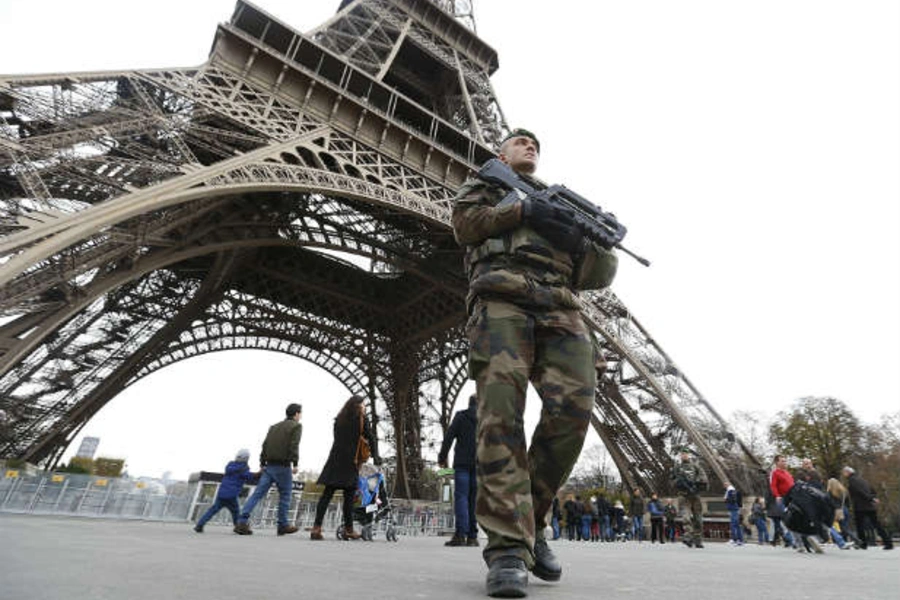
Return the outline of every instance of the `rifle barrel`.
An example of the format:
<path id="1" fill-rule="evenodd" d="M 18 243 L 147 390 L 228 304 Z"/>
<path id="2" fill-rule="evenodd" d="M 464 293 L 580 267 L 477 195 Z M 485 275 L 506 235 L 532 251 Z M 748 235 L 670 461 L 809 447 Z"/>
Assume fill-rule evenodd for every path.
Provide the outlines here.
<path id="1" fill-rule="evenodd" d="M 617 244 L 614 246 L 627 254 L 633 258 L 638 262 L 644 266 L 648 267 L 651 265 L 650 261 L 636 254 L 620 244 Z"/>

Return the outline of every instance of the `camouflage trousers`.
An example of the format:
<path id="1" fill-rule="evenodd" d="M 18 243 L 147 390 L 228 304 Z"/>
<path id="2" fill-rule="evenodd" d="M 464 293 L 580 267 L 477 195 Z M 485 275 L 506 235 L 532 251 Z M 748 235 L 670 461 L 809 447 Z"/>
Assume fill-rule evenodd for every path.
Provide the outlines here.
<path id="1" fill-rule="evenodd" d="M 684 539 L 687 541 L 702 541 L 703 533 L 703 512 L 702 503 L 698 495 L 687 495 L 682 498 L 682 509 L 685 513 L 684 516 Z"/>
<path id="2" fill-rule="evenodd" d="M 479 300 L 466 327 L 470 345 L 469 371 L 476 384 L 478 400 L 477 424 L 477 482 L 476 519 L 488 534 L 488 542 L 482 554 L 489 565 L 496 557 L 512 555 L 522 558 L 531 569 L 534 563 L 533 549 L 536 535 L 543 535 L 553 498 L 567 478 L 582 449 L 594 401 L 596 374 L 594 367 L 594 348 L 589 331 L 578 310 L 527 310 L 508 302 Z M 524 429 L 524 415 L 528 382 L 533 384 L 542 401 L 541 416 L 528 449 Z"/>

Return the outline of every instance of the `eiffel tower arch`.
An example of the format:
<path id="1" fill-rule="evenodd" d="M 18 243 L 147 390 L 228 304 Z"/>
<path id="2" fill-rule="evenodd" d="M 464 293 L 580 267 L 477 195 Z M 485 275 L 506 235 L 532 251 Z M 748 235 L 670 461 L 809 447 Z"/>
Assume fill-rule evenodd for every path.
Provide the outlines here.
<path id="1" fill-rule="evenodd" d="M 238 0 L 232 18 L 218 27 L 208 61 L 195 68 L 0 76 L 0 372 L 0 454 L 52 466 L 92 416 L 122 390 L 172 363 L 205 353 L 244 348 L 266 349 L 299 357 L 331 373 L 351 392 L 368 397 L 386 455 L 394 459 L 398 494 L 418 496 L 425 467 L 421 451 L 435 424 L 445 427 L 466 378 L 462 256 L 448 224 L 454 190 L 493 153 L 508 127 L 489 78 L 498 67 L 497 53 L 473 32 L 471 2 L 419 0 L 347 0 L 330 20 L 304 35 L 249 2 Z M 694 445 L 720 481 L 727 478 L 749 490 L 758 489 L 757 463 L 723 420 L 612 292 L 583 295 L 583 308 L 610 368 L 598 384 L 593 423 L 629 488 L 665 491 L 674 447 Z M 438 407 L 421 390 L 436 390 Z"/>

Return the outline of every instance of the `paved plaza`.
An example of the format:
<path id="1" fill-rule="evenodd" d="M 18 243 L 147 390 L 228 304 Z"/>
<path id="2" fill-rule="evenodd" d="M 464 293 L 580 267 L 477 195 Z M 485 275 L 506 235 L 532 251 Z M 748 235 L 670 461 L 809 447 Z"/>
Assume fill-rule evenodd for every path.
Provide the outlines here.
<path id="1" fill-rule="evenodd" d="M 442 538 L 405 536 L 397 543 L 375 542 L 312 542 L 304 532 L 278 538 L 272 529 L 258 530 L 254 536 L 236 536 L 226 527 L 208 526 L 204 534 L 195 534 L 189 524 L 0 514 L 0 597 L 4 600 L 157 600 L 161 599 L 210 600 L 285 600 L 339 598 L 372 599 L 381 598 L 455 600 L 462 598 L 484 598 L 484 568 L 477 548 L 445 548 Z M 564 565 L 563 581 L 552 585 L 530 577 L 529 598 L 644 600 L 683 598 L 692 600 L 831 599 L 879 600 L 900 598 L 900 551 L 841 551 L 830 546 L 822 556 L 800 554 L 790 550 L 750 545 L 740 548 L 712 542 L 700 551 L 679 544 L 653 545 L 646 543 L 597 544 L 559 541 L 551 543 Z"/>

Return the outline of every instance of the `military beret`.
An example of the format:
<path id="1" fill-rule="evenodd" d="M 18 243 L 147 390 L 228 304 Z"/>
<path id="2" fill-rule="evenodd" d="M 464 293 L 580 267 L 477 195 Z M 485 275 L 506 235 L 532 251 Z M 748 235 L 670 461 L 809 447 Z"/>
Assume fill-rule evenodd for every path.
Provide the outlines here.
<path id="1" fill-rule="evenodd" d="M 505 136 L 501 142 L 501 145 L 511 138 L 518 137 L 525 137 L 529 138 L 534 141 L 537 148 L 538 153 L 540 153 L 540 143 L 536 136 L 531 132 L 525 129 L 521 128 L 517 128 L 512 130 Z"/>

